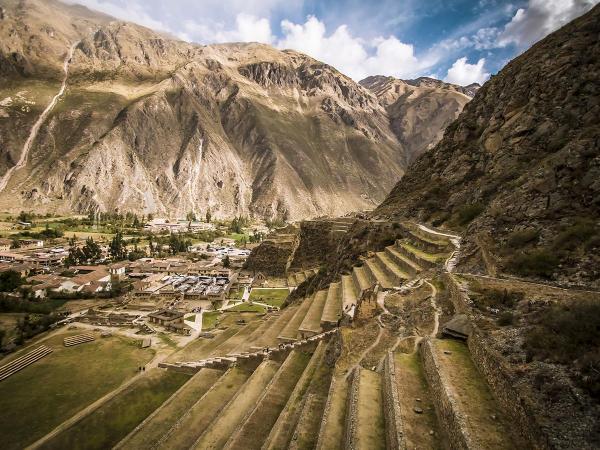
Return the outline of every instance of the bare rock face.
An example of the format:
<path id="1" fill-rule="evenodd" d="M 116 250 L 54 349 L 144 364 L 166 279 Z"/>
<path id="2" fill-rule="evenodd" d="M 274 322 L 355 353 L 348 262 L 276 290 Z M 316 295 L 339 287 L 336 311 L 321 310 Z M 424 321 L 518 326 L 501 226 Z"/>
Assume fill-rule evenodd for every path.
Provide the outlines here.
<path id="1" fill-rule="evenodd" d="M 376 215 L 388 217 L 405 216 L 455 228 L 466 227 L 462 268 L 471 271 L 494 269 L 528 277 L 553 280 L 578 285 L 600 287 L 600 232 L 599 228 L 600 210 L 600 89 L 597 81 L 600 76 L 600 7 L 596 6 L 588 13 L 547 37 L 510 63 L 481 88 L 456 121 L 447 128 L 443 139 L 433 150 L 422 155 L 376 211 Z"/>
<path id="2" fill-rule="evenodd" d="M 410 162 L 428 150 L 432 148 L 441 140 L 444 130 L 452 121 L 456 119 L 464 107 L 471 99 L 479 88 L 478 84 L 462 87 L 431 78 L 423 77 L 413 80 L 400 80 L 392 77 L 376 76 L 370 76 L 359 83 L 373 92 L 387 111 L 392 129 L 406 151 Z"/>

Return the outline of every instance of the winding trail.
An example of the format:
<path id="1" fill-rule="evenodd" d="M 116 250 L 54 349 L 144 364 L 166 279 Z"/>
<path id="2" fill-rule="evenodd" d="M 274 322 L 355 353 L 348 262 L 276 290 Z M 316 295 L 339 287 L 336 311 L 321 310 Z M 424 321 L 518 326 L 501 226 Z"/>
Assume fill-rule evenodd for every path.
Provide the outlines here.
<path id="1" fill-rule="evenodd" d="M 31 148 L 37 136 L 42 124 L 43 124 L 52 110 L 56 105 L 59 99 L 63 94 L 66 88 L 68 77 L 68 69 L 75 49 L 80 41 L 77 41 L 71 45 L 63 63 L 63 67 L 64 77 L 60 88 L 57 94 L 52 99 L 45 109 L 40 115 L 38 119 L 34 124 L 24 145 L 19 159 L 15 165 L 8 169 L 0 180 L 0 192 L 4 191 L 14 172 L 25 166 Z"/>

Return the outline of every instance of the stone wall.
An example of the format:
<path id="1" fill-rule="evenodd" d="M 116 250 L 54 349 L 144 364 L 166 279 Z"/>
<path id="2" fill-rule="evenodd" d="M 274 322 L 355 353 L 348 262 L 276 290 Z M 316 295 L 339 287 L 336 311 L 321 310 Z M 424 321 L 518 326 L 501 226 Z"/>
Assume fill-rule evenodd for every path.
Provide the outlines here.
<path id="1" fill-rule="evenodd" d="M 386 432 L 386 448 L 393 450 L 406 450 L 406 445 L 403 434 L 403 428 L 399 403 L 399 395 L 396 377 L 395 360 L 392 352 L 389 350 L 384 361 L 383 372 L 383 402 Z"/>
<path id="2" fill-rule="evenodd" d="M 344 449 L 349 450 L 357 449 L 357 430 L 358 410 L 360 378 L 360 373 L 362 369 L 359 365 L 358 367 L 354 369 L 348 381 L 350 384 L 347 400 L 344 435 Z"/>
<path id="3" fill-rule="evenodd" d="M 448 290 L 450 299 L 454 307 L 455 313 L 462 314 L 466 314 L 470 316 L 470 307 L 472 303 L 464 289 L 452 274 L 445 272 L 443 274 L 443 279 L 446 289 Z"/>
<path id="4" fill-rule="evenodd" d="M 245 266 L 246 269 L 251 271 L 255 274 L 262 273 L 267 276 L 284 277 L 288 269 L 299 241 L 297 235 L 291 234 L 287 235 L 277 235 L 268 238 L 258 246 L 254 248 L 249 256 Z"/>
<path id="5" fill-rule="evenodd" d="M 518 381 L 502 356 L 494 350 L 492 345 L 483 332 L 474 326 L 467 342 L 473 361 L 480 373 L 484 376 L 497 403 L 514 427 L 516 438 L 521 437 L 519 448 L 532 448 L 547 449 L 551 448 L 546 435 L 536 419 L 539 415 L 535 411 L 533 405 L 529 403 L 526 396 L 519 394 Z"/>
<path id="6" fill-rule="evenodd" d="M 400 245 L 396 245 L 396 250 L 405 257 L 423 268 L 431 268 L 436 266 L 436 264 L 432 262 L 418 257 L 413 253 L 409 251 Z"/>
<path id="7" fill-rule="evenodd" d="M 437 359 L 433 345 L 429 338 L 425 338 L 421 343 L 419 348 L 424 370 L 430 389 L 438 418 L 439 424 L 442 431 L 446 436 L 453 450 L 465 450 L 475 448 L 466 426 L 466 420 L 459 411 L 457 407 L 457 403 L 452 394 L 448 389 L 448 385 L 443 378 L 443 373 L 440 369 L 440 365 Z"/>

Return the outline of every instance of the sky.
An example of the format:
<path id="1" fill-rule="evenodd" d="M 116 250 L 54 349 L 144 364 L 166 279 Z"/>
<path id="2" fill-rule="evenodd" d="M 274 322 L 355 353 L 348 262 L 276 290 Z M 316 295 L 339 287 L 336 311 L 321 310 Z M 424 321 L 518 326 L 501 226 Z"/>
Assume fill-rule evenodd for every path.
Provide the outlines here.
<path id="1" fill-rule="evenodd" d="M 357 81 L 371 75 L 383 75 L 406 79 L 429 76 L 462 85 L 485 82 L 491 75 L 496 73 L 509 61 L 548 34 L 592 8 L 599 0 L 282 0 L 70 0 L 117 17 L 168 33 L 182 40 L 204 44 L 228 42 L 261 42 L 283 49 L 289 48 L 303 52 L 334 67 Z"/>

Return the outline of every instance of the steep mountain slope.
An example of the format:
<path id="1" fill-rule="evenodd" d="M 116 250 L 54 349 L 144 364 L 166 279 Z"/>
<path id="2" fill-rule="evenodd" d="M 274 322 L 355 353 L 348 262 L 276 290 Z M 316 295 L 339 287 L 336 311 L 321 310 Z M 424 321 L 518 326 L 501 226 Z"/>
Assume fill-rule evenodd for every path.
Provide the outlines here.
<path id="1" fill-rule="evenodd" d="M 441 142 L 415 162 L 374 214 L 383 217 L 410 217 L 455 227 L 466 226 L 464 252 L 459 269 L 501 271 L 591 286 L 600 287 L 600 236 L 598 224 L 600 212 L 600 89 L 598 82 L 600 75 L 600 7 L 596 6 L 592 11 L 545 38 L 512 62 L 482 87 L 457 120 L 448 127 Z"/>
<path id="2" fill-rule="evenodd" d="M 374 93 L 385 108 L 388 114 L 391 128 L 407 152 L 410 162 L 439 142 L 447 125 L 456 119 L 466 104 L 475 94 L 480 85 L 474 84 L 464 87 L 442 82 L 435 79 L 424 77 L 413 80 L 402 80 L 392 77 L 370 76 L 359 83 Z"/>
<path id="3" fill-rule="evenodd" d="M 0 210 L 21 210 L 23 205 L 43 211 L 112 210 L 183 214 L 188 211 L 204 212 L 209 207 L 217 217 L 244 214 L 296 218 L 368 208 L 378 203 L 406 167 L 406 154 L 390 129 L 385 110 L 371 93 L 331 67 L 294 51 L 280 51 L 260 44 L 232 44 L 201 47 L 173 40 L 137 25 L 115 21 L 82 8 L 55 2 L 2 0 L 0 58 L 2 85 L 0 92 L 0 165 L 6 186 L 0 194 Z M 40 127 L 27 154 L 23 156 L 24 145 L 36 119 L 59 91 L 64 64 L 68 73 L 65 91 Z M 72 58 L 64 55 L 76 43 Z"/>

